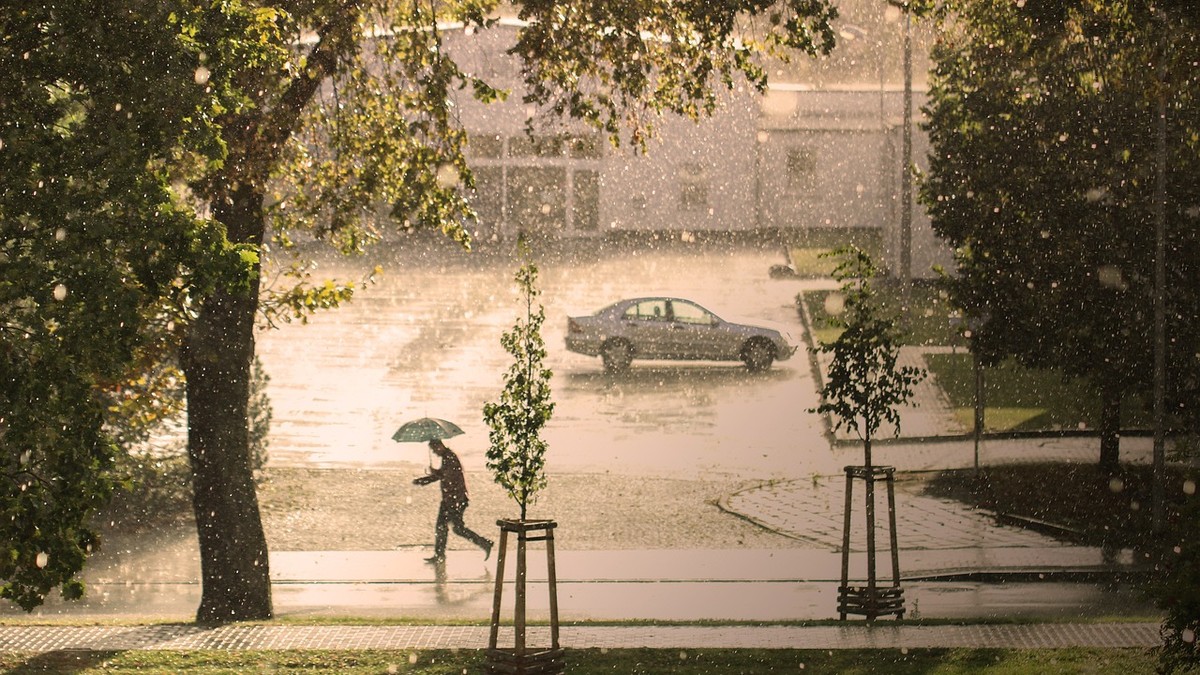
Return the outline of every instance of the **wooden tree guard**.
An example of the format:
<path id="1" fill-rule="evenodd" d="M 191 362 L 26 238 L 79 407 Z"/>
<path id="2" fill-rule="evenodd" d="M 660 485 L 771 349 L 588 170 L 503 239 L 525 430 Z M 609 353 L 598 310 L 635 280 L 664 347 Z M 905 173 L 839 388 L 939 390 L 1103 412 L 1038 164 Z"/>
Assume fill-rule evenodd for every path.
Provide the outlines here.
<path id="1" fill-rule="evenodd" d="M 902 619 L 905 612 L 903 590 L 900 585 L 899 559 L 897 544 L 896 514 L 894 488 L 894 466 L 845 466 L 846 480 L 841 579 L 839 590 L 839 610 L 840 620 L 846 620 L 848 614 L 864 615 L 869 622 L 879 617 L 893 614 Z M 853 481 L 857 478 L 865 481 L 867 556 L 867 586 L 852 586 L 848 584 Z M 891 546 L 892 582 L 891 586 L 879 588 L 876 577 L 875 515 L 875 498 L 874 485 L 881 475 L 886 480 L 887 488 L 889 527 Z"/>
<path id="2" fill-rule="evenodd" d="M 556 674 L 565 672 L 563 651 L 559 643 L 559 627 L 553 533 L 557 522 L 550 520 L 505 520 L 496 521 L 501 530 L 498 549 L 495 591 L 488 651 L 485 672 L 511 674 Z M 526 581 L 527 571 L 526 548 L 529 541 L 544 541 L 547 557 L 551 644 L 549 648 L 529 648 L 526 643 Z M 509 532 L 517 534 L 514 621 L 515 643 L 512 649 L 497 647 Z"/>

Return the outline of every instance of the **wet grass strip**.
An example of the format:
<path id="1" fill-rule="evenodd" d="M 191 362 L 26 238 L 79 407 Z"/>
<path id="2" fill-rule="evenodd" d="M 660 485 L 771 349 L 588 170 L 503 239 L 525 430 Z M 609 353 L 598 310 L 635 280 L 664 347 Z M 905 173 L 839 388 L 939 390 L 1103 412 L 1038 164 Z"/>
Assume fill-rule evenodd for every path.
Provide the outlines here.
<path id="1" fill-rule="evenodd" d="M 1010 360 L 996 366 L 984 368 L 985 432 L 1045 430 L 1077 430 L 1098 429 L 1100 420 L 1100 397 L 1085 380 L 1066 381 L 1060 371 L 1028 369 Z M 927 365 L 949 400 L 959 420 L 968 428 L 973 424 L 975 387 L 974 367 L 971 355 L 964 351 L 956 354 L 931 354 L 926 357 Z M 1151 422 L 1146 407 L 1139 398 L 1130 396 L 1122 404 L 1122 428 L 1148 428 Z"/>

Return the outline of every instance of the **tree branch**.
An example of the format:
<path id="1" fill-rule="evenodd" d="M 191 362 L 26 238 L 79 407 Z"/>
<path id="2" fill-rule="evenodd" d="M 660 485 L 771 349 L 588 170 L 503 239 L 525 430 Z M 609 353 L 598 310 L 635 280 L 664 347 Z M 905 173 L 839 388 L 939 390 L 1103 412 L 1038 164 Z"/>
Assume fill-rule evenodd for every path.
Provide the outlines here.
<path id="1" fill-rule="evenodd" d="M 353 28 L 356 24 L 363 9 L 363 0 L 345 0 L 338 9 L 334 11 L 326 25 L 317 31 L 318 39 L 305 61 L 305 66 L 283 94 L 278 105 L 267 115 L 261 130 L 261 138 L 268 160 L 265 166 L 273 166 L 290 136 L 294 133 L 301 114 L 318 90 L 324 80 L 334 74 L 339 57 L 346 45 L 346 41 L 355 39 Z"/>

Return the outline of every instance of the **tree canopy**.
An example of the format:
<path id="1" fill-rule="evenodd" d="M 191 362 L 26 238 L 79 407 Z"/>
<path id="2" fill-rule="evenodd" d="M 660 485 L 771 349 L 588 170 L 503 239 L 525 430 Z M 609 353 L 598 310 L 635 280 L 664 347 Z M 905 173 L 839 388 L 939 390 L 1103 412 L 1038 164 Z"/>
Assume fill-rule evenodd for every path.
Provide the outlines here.
<path id="1" fill-rule="evenodd" d="M 83 592 L 75 577 L 96 540 L 89 519 L 112 488 L 113 426 L 119 416 L 127 430 L 156 415 L 157 364 L 174 343 L 172 328 L 188 319 L 193 298 L 218 284 L 238 286 L 247 280 L 254 251 L 229 245 L 216 225 L 198 218 L 179 187 L 190 166 L 219 157 L 219 137 L 205 121 L 224 104 L 220 95 L 195 85 L 196 52 L 178 40 L 177 31 L 189 29 L 172 12 L 172 2 L 87 1 L 8 4 L 0 12 L 0 163 L 0 415 L 0 578 L 5 584 L 0 594 L 29 610 L 57 585 L 71 598 Z M 174 22 L 176 34 L 162 30 Z"/>
<path id="2" fill-rule="evenodd" d="M 311 284 L 309 268 L 299 256 L 288 270 L 289 284 L 264 286 L 259 276 L 264 259 L 297 250 L 296 241 L 314 235 L 352 252 L 379 238 L 382 227 L 437 227 L 466 246 L 467 194 L 473 182 L 463 151 L 466 135 L 453 108 L 458 92 L 493 101 L 506 94 L 461 69 L 443 48 L 442 33 L 451 22 L 473 31 L 492 27 L 499 5 L 491 0 L 460 0 L 428 4 L 380 0 L 83 0 L 4 8 L 0 55 L 5 163 L 25 157 L 0 179 L 5 255 L 3 311 L 5 359 L 3 514 L 22 525 L 0 573 L 30 605 L 80 569 L 87 546 L 86 512 L 105 496 L 103 469 L 114 448 L 102 430 L 104 384 L 147 369 L 138 348 L 174 351 L 186 380 L 189 455 L 202 570 L 201 622 L 264 618 L 272 614 L 267 553 L 252 476 L 246 424 L 256 321 L 298 318 L 351 297 L 353 285 Z M 551 116 L 570 116 L 636 146 L 644 141 L 659 113 L 701 115 L 711 109 L 715 90 L 745 77 L 756 87 L 766 82 L 755 58 L 766 53 L 819 53 L 833 46 L 833 4 L 825 0 L 724 0 L 720 2 L 531 0 L 512 5 L 525 22 L 511 54 L 522 62 L 526 102 Z M 63 545 L 41 565 L 35 530 Z M 86 191 L 91 201 L 49 198 L 55 192 Z M 42 365 L 50 345 L 61 345 L 52 368 Z M 394 219 L 377 219 L 380 204 L 390 205 Z M 71 217 L 96 221 L 86 228 L 69 226 Z M 63 432 L 76 435 L 71 445 L 57 442 Z M 103 350 L 84 338 L 104 335 Z M 72 497 L 59 501 L 52 492 L 66 489 Z"/>
<path id="3" fill-rule="evenodd" d="M 955 247 L 957 269 L 949 284 L 955 302 L 980 322 L 972 343 L 986 364 L 1011 356 L 1032 367 L 1060 367 L 1068 377 L 1087 377 L 1103 395 L 1102 463 L 1115 464 L 1121 398 L 1149 390 L 1151 382 L 1153 287 L 1157 96 L 1166 98 L 1167 306 L 1172 409 L 1195 417 L 1200 336 L 1195 319 L 1200 308 L 1194 280 L 1200 269 L 1200 171 L 1199 83 L 1193 65 L 1200 54 L 1193 14 L 1175 2 L 1156 12 L 1150 3 L 1131 0 L 1101 3 L 981 0 L 961 3 L 935 53 L 927 124 L 932 146 L 929 174 L 921 189 L 936 232 Z"/>
<path id="4" fill-rule="evenodd" d="M 521 521 L 526 519 L 528 508 L 536 499 L 537 493 L 546 486 L 545 465 L 546 442 L 540 436 L 554 409 L 549 382 L 553 372 L 544 365 L 546 351 L 541 329 L 545 319 L 544 306 L 535 303 L 540 292 L 537 286 L 538 267 L 527 259 L 514 276 L 523 302 L 523 314 L 512 327 L 501 336 L 501 344 L 514 360 L 504 376 L 504 386 L 498 399 L 485 405 L 483 411 L 484 420 L 489 426 L 488 468 L 492 471 L 496 481 L 518 503 Z"/>

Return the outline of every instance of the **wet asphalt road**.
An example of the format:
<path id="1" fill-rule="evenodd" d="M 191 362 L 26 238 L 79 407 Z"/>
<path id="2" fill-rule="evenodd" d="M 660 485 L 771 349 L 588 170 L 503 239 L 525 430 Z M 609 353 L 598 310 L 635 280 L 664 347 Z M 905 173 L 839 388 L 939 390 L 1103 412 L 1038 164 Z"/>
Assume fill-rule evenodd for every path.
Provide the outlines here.
<path id="1" fill-rule="evenodd" d="M 793 301 L 803 282 L 769 278 L 769 266 L 785 261 L 778 244 L 649 242 L 606 249 L 536 255 L 546 319 L 543 336 L 547 344 L 555 413 L 543 435 L 549 443 L 549 472 L 604 472 L 685 477 L 718 474 L 765 479 L 837 472 L 817 415 L 806 411 L 818 401 L 804 348 L 766 373 L 752 374 L 739 363 L 635 362 L 629 373 L 605 375 L 599 359 L 567 352 L 563 343 L 568 315 L 589 314 L 622 297 L 668 291 L 747 318 L 782 322 L 799 339 L 804 333 Z M 498 397 L 509 358 L 498 341 L 522 311 L 513 277 L 519 262 L 510 254 L 460 252 L 449 246 L 409 244 L 384 245 L 363 260 L 324 256 L 313 279 L 353 280 L 379 264 L 384 273 L 344 308 L 316 313 L 307 325 L 287 324 L 258 334 L 258 352 L 271 379 L 268 390 L 273 407 L 270 467 L 398 468 L 429 461 L 423 444 L 397 444 L 389 438 L 402 421 L 423 416 L 443 417 L 459 424 L 467 433 L 451 442 L 468 469 L 484 467 L 488 430 L 482 419 L 483 404 Z"/>

